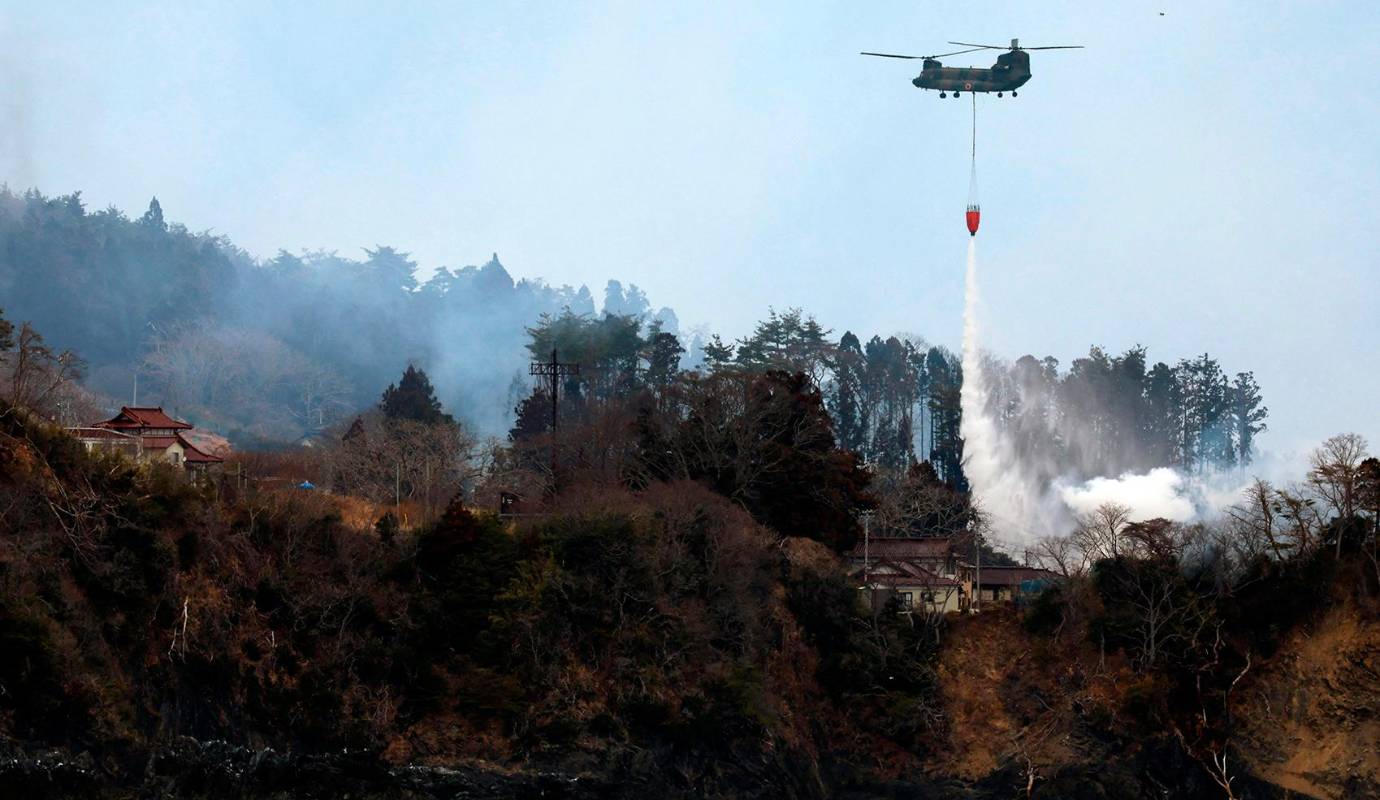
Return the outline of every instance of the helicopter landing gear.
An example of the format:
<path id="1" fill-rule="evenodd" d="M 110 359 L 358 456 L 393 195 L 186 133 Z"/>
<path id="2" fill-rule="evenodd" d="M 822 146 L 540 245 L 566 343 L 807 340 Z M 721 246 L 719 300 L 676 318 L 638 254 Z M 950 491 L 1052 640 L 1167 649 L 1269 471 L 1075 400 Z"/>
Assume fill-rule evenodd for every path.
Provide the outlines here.
<path id="1" fill-rule="evenodd" d="M 945 92 L 941 92 L 940 97 L 942 99 L 946 98 L 947 96 L 947 94 Z"/>
<path id="2" fill-rule="evenodd" d="M 999 98 L 1003 97 L 1003 93 L 998 91 L 997 96 Z"/>
<path id="3" fill-rule="evenodd" d="M 1012 96 L 1014 97 L 1018 96 L 1018 95 L 1017 91 L 1013 90 L 1012 92 Z"/>
<path id="4" fill-rule="evenodd" d="M 956 99 L 957 98 L 960 96 L 960 92 L 954 90 L 953 95 Z"/>

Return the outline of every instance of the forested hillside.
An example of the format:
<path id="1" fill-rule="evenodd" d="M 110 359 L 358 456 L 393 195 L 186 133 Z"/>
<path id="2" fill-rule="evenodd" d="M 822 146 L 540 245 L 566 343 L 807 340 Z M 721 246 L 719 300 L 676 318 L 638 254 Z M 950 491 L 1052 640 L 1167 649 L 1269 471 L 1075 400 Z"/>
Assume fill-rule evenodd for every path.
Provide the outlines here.
<path id="1" fill-rule="evenodd" d="M 993 415 L 1007 428 L 1023 459 L 1042 468 L 1046 481 L 1061 477 L 1084 478 L 1163 466 L 1195 473 L 1250 464 L 1255 452 L 1255 437 L 1264 430 L 1267 411 L 1252 373 L 1239 371 L 1232 380 L 1210 355 L 1150 366 L 1143 346 L 1113 357 L 1096 345 L 1062 372 L 1056 358 L 1024 356 L 1012 364 L 988 357 Z M 963 378 L 961 360 L 948 349 L 905 334 L 864 340 L 849 330 L 838 337 L 800 309 L 769 312 L 750 334 L 730 343 L 712 335 L 692 360 L 703 374 L 784 372 L 801 374 L 821 392 L 841 445 L 883 472 L 898 472 L 919 461 L 929 461 L 945 483 L 964 490 L 961 393 Z M 545 317 L 530 330 L 529 350 L 538 358 L 556 348 L 569 360 L 582 363 L 582 372 L 566 381 L 567 413 L 578 414 L 587 404 L 631 397 L 644 389 L 659 393 L 674 385 L 683 349 L 675 337 L 655 327 L 641 336 L 636 319 L 612 317 L 593 319 L 569 313 Z M 533 413 L 520 416 L 516 431 L 543 430 L 545 397 L 540 386 L 526 402 Z"/>
<path id="2" fill-rule="evenodd" d="M 138 372 L 141 401 L 161 403 L 205 427 L 220 430 L 241 443 L 291 442 L 373 402 L 408 362 L 426 367 L 447 402 L 463 420 L 483 431 L 501 431 L 512 404 L 513 381 L 526 376 L 525 327 L 544 313 L 594 314 L 596 303 L 588 288 L 552 287 L 537 279 L 514 280 L 496 256 L 481 266 L 439 269 L 422 284 L 407 253 L 386 245 L 365 251 L 361 260 L 322 250 L 257 260 L 224 237 L 168 222 L 156 198 L 142 216 L 131 219 L 115 207 L 89 212 L 78 193 L 57 197 L 0 190 L 0 304 L 14 321 L 30 321 L 56 346 L 75 351 L 87 362 L 89 387 L 127 403 Z M 610 281 L 602 303 L 606 311 L 662 318 L 669 331 L 676 328 L 670 309 L 653 312 L 639 288 Z"/>
<path id="3" fill-rule="evenodd" d="M 551 439 L 522 433 L 473 492 L 479 507 L 456 495 L 443 510 L 400 527 L 390 502 L 375 524 L 355 513 L 368 497 L 295 489 L 268 475 L 188 482 L 175 466 L 89 451 L 54 425 L 3 403 L 0 410 L 0 792 L 25 797 L 373 798 L 660 797 L 1204 798 L 1367 797 L 1380 788 L 1380 761 L 1374 756 L 1375 660 L 1380 650 L 1380 467 L 1358 436 L 1337 436 L 1318 450 L 1302 488 L 1257 487 L 1222 523 L 1185 525 L 1109 514 L 1068 536 L 1055 584 L 1021 608 L 988 608 L 975 616 L 921 612 L 895 598 L 869 611 L 845 557 L 868 507 L 907 536 L 968 529 L 966 499 L 915 467 L 900 485 L 862 469 L 854 453 L 839 449 L 821 396 L 802 372 L 725 370 L 585 406 Z M 405 436 L 410 415 L 450 424 L 412 378 L 385 397 L 376 442 Z M 482 510 L 499 491 L 531 487 L 524 510 L 506 519 Z M 954 529 L 934 520 L 944 499 L 954 505 Z M 548 452 L 558 455 L 559 480 L 546 471 Z M 1341 761 L 1320 756 L 1316 735 Z"/>
<path id="4" fill-rule="evenodd" d="M 749 335 L 727 342 L 718 336 L 684 335 L 672 309 L 654 310 L 639 287 L 609 280 L 598 307 L 588 288 L 552 287 L 537 279 L 513 280 L 496 256 L 481 267 L 441 268 L 423 283 L 407 253 L 386 245 L 365 251 L 363 261 L 321 251 L 257 260 L 222 237 L 166 222 L 156 198 L 142 216 L 132 220 L 114 208 L 89 213 L 78 194 L 56 197 L 0 191 L 0 299 L 10 320 L 32 322 L 53 346 L 85 359 L 85 385 L 113 401 L 127 402 L 137 379 L 144 402 L 159 402 L 201 426 L 228 434 L 239 446 L 282 446 L 319 432 L 373 405 L 383 390 L 409 363 L 425 369 L 449 410 L 475 434 L 501 433 L 511 425 L 519 404 L 534 404 L 526 364 L 556 349 L 584 369 L 569 385 L 570 410 L 674 383 L 687 371 L 799 372 L 821 390 L 841 444 L 871 464 L 893 472 L 927 460 L 945 483 L 963 489 L 959 358 L 914 336 L 836 333 L 799 309 L 771 310 Z M 1151 364 L 1144 347 L 1114 356 L 1094 346 L 1062 372 L 1057 358 L 1024 356 L 1011 365 L 991 359 L 994 411 L 1029 463 L 1044 465 L 1045 477 L 1111 475 L 1163 465 L 1194 472 L 1249 464 L 1267 412 L 1251 372 L 1230 373 L 1208 355 Z M 518 419 L 518 430 L 539 423 Z"/>

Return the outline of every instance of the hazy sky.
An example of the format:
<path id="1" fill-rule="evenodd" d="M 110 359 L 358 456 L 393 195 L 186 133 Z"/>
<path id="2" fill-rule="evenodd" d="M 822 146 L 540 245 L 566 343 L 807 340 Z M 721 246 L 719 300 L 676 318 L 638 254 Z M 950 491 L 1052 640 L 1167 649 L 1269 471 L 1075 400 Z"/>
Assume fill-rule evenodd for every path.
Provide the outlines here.
<path id="1" fill-rule="evenodd" d="M 836 331 L 913 332 L 954 347 L 960 334 L 971 104 L 911 87 L 919 63 L 861 57 L 857 51 L 946 52 L 945 40 L 1087 45 L 1087 50 L 1032 54 L 1033 79 L 1016 99 L 978 98 L 978 167 L 984 216 L 979 248 L 993 349 L 1006 357 L 1053 354 L 1066 364 L 1093 342 L 1118 350 L 1141 342 L 1157 360 L 1212 352 L 1231 370 L 1254 369 L 1272 412 L 1264 447 L 1291 450 L 1343 429 L 1364 432 L 1380 450 L 1380 144 L 1380 71 L 1375 63 L 1380 7 L 1373 3 L 1165 3 L 719 3 L 408 3 L 389 13 L 379 4 L 0 2 L 0 180 L 57 194 L 80 189 L 91 208 L 114 204 L 136 215 L 156 193 L 170 219 L 225 234 L 257 255 L 317 246 L 352 255 L 380 243 L 409 249 L 425 268 L 481 263 L 495 250 L 514 274 L 599 289 L 609 276 L 636 283 L 690 323 L 737 336 L 770 307 L 802 306 Z M 972 53 L 945 63 L 988 65 L 992 58 Z"/>

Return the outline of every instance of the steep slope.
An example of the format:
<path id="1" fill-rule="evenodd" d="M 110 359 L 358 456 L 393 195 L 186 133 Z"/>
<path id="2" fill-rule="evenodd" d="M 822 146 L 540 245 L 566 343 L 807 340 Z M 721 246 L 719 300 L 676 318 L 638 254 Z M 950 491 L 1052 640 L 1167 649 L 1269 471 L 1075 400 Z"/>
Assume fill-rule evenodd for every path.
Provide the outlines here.
<path id="1" fill-rule="evenodd" d="M 1241 728 L 1235 744 L 1251 769 L 1263 778 L 1289 790 L 1323 798 L 1380 797 L 1380 623 L 1371 612 L 1347 603 L 1328 612 L 1311 629 L 1292 632 L 1279 652 L 1257 672 L 1253 680 L 1245 683 L 1237 709 Z"/>

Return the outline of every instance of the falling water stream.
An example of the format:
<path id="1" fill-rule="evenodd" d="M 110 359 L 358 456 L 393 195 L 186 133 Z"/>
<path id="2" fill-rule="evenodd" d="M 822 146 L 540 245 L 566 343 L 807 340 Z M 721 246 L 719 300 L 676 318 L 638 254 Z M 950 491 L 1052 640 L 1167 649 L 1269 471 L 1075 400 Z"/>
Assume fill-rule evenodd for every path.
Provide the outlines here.
<path id="1" fill-rule="evenodd" d="M 981 303 L 975 240 L 973 236 L 968 242 L 963 323 L 961 408 L 962 414 L 960 431 L 963 442 L 963 465 L 974 499 L 1000 537 L 1021 540 L 1050 533 L 1064 515 L 1060 503 L 1041 488 L 1017 457 L 990 406 L 990 391 L 981 343 Z"/>

